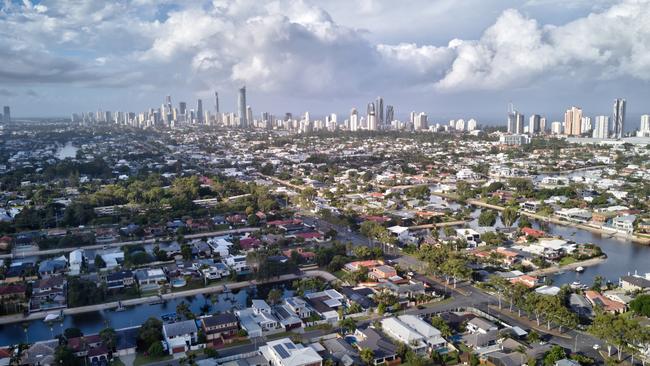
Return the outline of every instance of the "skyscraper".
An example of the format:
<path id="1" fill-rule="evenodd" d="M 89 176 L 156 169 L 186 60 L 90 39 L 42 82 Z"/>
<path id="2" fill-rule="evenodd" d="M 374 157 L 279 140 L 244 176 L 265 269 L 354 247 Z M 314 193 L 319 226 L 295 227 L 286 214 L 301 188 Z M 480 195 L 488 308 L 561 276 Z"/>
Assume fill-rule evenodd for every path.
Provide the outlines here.
<path id="1" fill-rule="evenodd" d="M 239 89 L 238 100 L 238 105 L 239 123 L 239 127 L 244 128 L 248 127 L 248 122 L 246 118 L 246 88 L 247 87 L 243 86 Z"/>
<path id="2" fill-rule="evenodd" d="M 383 98 L 379 96 L 378 96 L 375 103 L 375 114 L 376 112 L 378 126 L 383 127 L 385 123 L 384 116 L 384 107 Z"/>
<path id="3" fill-rule="evenodd" d="M 541 119 L 541 115 L 534 114 L 529 117 L 529 123 L 528 132 L 531 136 L 540 132 Z"/>
<path id="4" fill-rule="evenodd" d="M 565 116 L 564 120 L 565 126 L 564 125 L 565 131 L 565 135 L 572 136 L 580 136 L 582 131 L 581 130 L 582 110 L 578 107 L 573 106 L 565 112 Z"/>
<path id="5" fill-rule="evenodd" d="M 394 107 L 391 105 L 387 105 L 386 107 L 385 124 L 388 125 L 392 123 L 394 119 Z"/>
<path id="6" fill-rule="evenodd" d="M 623 137 L 624 131 L 625 114 L 626 104 L 626 100 L 618 98 L 614 100 L 612 119 L 613 138 L 619 139 Z"/>
<path id="7" fill-rule="evenodd" d="M 640 121 L 640 126 L 638 134 L 641 137 L 646 137 L 650 136 L 650 115 L 645 114 L 647 115 L 642 115 Z"/>
<path id="8" fill-rule="evenodd" d="M 595 128 L 593 129 L 592 138 L 604 139 L 608 138 L 609 132 L 609 117 L 600 115 L 595 118 Z"/>
<path id="9" fill-rule="evenodd" d="M 215 91 L 214 96 L 215 94 L 215 112 L 217 116 L 218 116 L 220 112 L 219 107 L 219 99 L 218 92 Z"/>
<path id="10" fill-rule="evenodd" d="M 358 113 L 355 107 L 351 109 L 349 120 L 350 122 L 350 131 L 358 131 L 359 127 Z"/>
<path id="11" fill-rule="evenodd" d="M 197 104 L 197 111 L 196 115 L 197 123 L 201 124 L 201 123 L 205 122 L 203 120 L 204 118 L 202 100 L 200 99 L 198 99 Z"/>
<path id="12" fill-rule="evenodd" d="M 541 117 L 540 120 L 540 133 L 545 134 L 547 129 L 546 128 L 546 117 Z"/>
<path id="13" fill-rule="evenodd" d="M 251 106 L 247 106 L 246 109 L 246 120 L 249 126 L 252 127 L 253 121 L 253 114 Z"/>
<path id="14" fill-rule="evenodd" d="M 515 110 L 513 105 L 511 103 L 509 107 L 507 126 L 507 132 L 513 134 L 523 134 L 524 128 L 524 115 Z"/>
<path id="15" fill-rule="evenodd" d="M 5 123 L 11 122 L 11 116 L 10 107 L 8 106 L 4 106 L 3 111 L 3 119 Z"/>
<path id="16" fill-rule="evenodd" d="M 375 104 L 371 102 L 371 103 L 368 104 L 367 109 L 367 126 L 368 130 L 374 131 L 377 130 L 377 123 L 376 108 Z"/>

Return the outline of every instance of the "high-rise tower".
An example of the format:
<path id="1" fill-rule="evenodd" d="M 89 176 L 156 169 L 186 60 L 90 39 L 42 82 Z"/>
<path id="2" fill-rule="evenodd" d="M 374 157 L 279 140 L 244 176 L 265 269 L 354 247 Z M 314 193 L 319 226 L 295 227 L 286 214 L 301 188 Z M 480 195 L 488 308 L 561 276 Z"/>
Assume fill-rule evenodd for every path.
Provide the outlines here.
<path id="1" fill-rule="evenodd" d="M 202 100 L 200 99 L 198 99 L 197 104 L 197 113 L 196 120 L 197 118 L 197 123 L 202 123 L 204 118 L 203 113 L 203 109 Z"/>
<path id="2" fill-rule="evenodd" d="M 613 108 L 612 121 L 613 134 L 613 138 L 619 139 L 623 137 L 624 131 L 625 114 L 626 104 L 626 100 L 624 99 L 617 98 L 614 102 Z"/>
<path id="3" fill-rule="evenodd" d="M 239 89 L 238 100 L 238 107 L 239 123 L 239 127 L 244 128 L 248 127 L 248 122 L 246 118 L 246 88 L 247 87 L 243 86 Z"/>
<path id="4" fill-rule="evenodd" d="M 375 112 L 377 120 L 378 126 L 383 126 L 385 122 L 384 117 L 384 105 L 383 98 L 379 96 L 378 96 L 375 103 Z"/>

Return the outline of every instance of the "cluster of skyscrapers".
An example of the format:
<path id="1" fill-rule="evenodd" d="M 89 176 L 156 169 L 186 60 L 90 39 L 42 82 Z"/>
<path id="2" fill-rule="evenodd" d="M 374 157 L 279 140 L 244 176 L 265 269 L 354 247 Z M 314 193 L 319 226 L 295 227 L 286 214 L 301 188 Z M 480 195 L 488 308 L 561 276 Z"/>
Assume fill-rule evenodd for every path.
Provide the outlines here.
<path id="1" fill-rule="evenodd" d="M 614 102 L 611 116 L 603 115 L 599 115 L 594 118 L 584 116 L 583 111 L 580 107 L 574 106 L 567 109 L 564 114 L 564 121 L 553 121 L 550 126 L 550 133 L 557 135 L 562 135 L 574 137 L 589 137 L 601 139 L 619 139 L 625 136 L 626 103 L 626 99 L 616 98 Z M 535 114 L 531 116 L 527 127 L 524 122 L 524 115 L 517 111 L 510 105 L 507 122 L 507 131 L 511 134 L 525 134 L 532 135 L 546 133 L 546 118 Z M 640 128 L 637 135 L 646 137 L 650 136 L 649 116 L 644 114 L 641 118 Z"/>

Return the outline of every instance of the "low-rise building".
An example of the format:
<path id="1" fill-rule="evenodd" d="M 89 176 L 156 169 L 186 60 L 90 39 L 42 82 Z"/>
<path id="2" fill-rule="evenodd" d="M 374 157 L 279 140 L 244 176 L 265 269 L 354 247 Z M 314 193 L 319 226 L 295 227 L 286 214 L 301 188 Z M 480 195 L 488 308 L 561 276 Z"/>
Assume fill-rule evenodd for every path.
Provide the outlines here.
<path id="1" fill-rule="evenodd" d="M 269 364 L 275 366 L 321 366 L 323 362 L 322 358 L 312 347 L 306 347 L 301 344 L 296 344 L 288 338 L 283 338 L 276 340 L 267 342 L 265 346 L 260 346 L 260 351 Z"/>
<path id="2" fill-rule="evenodd" d="M 187 320 L 178 322 L 165 324 L 163 326 L 163 336 L 168 348 L 169 354 L 180 353 L 190 350 L 192 345 L 196 344 L 198 331 L 195 320 Z"/>

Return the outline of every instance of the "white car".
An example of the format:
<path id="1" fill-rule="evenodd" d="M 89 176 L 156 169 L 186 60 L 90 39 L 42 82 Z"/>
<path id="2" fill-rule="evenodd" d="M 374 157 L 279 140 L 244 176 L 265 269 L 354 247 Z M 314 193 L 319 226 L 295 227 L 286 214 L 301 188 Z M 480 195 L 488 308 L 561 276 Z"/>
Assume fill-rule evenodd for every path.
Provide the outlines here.
<path id="1" fill-rule="evenodd" d="M 594 350 L 599 350 L 600 348 L 599 344 L 594 344 L 593 347 Z"/>

